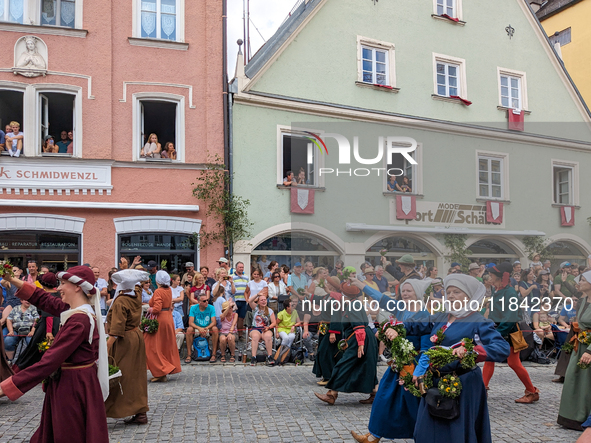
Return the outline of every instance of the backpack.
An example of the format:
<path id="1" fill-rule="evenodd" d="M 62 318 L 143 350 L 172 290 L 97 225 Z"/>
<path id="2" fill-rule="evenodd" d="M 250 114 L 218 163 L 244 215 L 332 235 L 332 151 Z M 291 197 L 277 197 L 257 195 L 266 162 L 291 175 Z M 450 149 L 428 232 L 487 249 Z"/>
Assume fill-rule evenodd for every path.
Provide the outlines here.
<path id="1" fill-rule="evenodd" d="M 552 362 L 549 358 L 545 357 L 543 353 L 536 346 L 533 351 L 529 357 L 529 360 L 535 363 L 540 364 L 551 364 Z"/>
<path id="2" fill-rule="evenodd" d="M 209 348 L 209 344 L 207 339 L 203 337 L 196 337 L 193 341 L 192 352 L 191 356 L 193 360 L 198 361 L 208 361 L 211 357 L 211 352 Z"/>
<path id="3" fill-rule="evenodd" d="M 306 354 L 306 348 L 302 347 L 296 348 L 297 347 L 292 347 L 291 357 L 290 359 L 290 363 L 299 364 L 303 364 L 305 360 Z"/>
<path id="4" fill-rule="evenodd" d="M 283 365 L 286 363 L 290 362 L 291 356 L 291 348 L 284 345 L 281 345 L 277 350 L 274 356 L 275 363 L 278 365 Z"/>

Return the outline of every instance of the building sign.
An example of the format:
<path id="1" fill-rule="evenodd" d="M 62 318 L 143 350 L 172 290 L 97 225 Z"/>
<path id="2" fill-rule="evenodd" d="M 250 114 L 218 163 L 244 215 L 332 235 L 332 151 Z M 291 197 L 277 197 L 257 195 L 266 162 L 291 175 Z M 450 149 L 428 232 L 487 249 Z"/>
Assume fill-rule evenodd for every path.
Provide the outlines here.
<path id="1" fill-rule="evenodd" d="M 111 189 L 111 162 L 87 162 L 83 163 L 75 160 L 66 160 L 62 162 L 15 159 L 6 159 L 0 166 L 0 189 Z"/>
<path id="2" fill-rule="evenodd" d="M 79 247 L 79 238 L 76 234 L 75 236 L 60 234 L 38 233 L 5 233 L 0 238 L 0 250 L 34 250 L 38 251 L 45 250 L 58 250 L 62 251 L 67 250 L 77 251 Z"/>
<path id="3" fill-rule="evenodd" d="M 505 228 L 505 221 L 504 218 L 501 224 L 494 224 L 486 221 L 486 205 L 477 205 L 461 204 L 445 202 L 429 202 L 416 200 L 416 216 L 414 220 L 398 220 L 396 216 L 396 199 L 390 200 L 390 223 L 398 225 L 405 224 L 412 226 L 419 226 L 430 227 L 434 226 L 467 228 L 492 227 Z"/>

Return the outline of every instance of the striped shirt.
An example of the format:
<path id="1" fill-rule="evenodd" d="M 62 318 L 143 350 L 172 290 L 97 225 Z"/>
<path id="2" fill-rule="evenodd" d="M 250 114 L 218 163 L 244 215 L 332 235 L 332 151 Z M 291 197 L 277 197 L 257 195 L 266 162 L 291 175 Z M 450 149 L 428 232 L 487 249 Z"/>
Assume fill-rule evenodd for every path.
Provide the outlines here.
<path id="1" fill-rule="evenodd" d="M 237 301 L 245 301 L 244 294 L 249 280 L 247 276 L 243 274 L 242 276 L 238 276 L 237 274 L 233 274 L 232 277 L 235 285 L 236 291 L 233 298 Z"/>

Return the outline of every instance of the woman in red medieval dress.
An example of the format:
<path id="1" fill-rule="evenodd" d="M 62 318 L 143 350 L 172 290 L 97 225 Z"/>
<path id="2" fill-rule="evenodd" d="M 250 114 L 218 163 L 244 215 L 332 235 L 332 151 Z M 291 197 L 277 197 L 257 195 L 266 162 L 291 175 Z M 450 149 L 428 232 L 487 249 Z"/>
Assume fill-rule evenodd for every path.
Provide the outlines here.
<path id="1" fill-rule="evenodd" d="M 105 443 L 109 442 L 104 401 L 108 395 L 108 370 L 106 340 L 102 321 L 97 321 L 95 313 L 100 313 L 99 296 L 94 286 L 95 278 L 91 268 L 78 266 L 59 273 L 61 299 L 29 284 L 7 275 L 3 277 L 18 288 L 17 296 L 44 311 L 61 319 L 61 327 L 51 346 L 44 354 L 41 361 L 21 371 L 0 383 L 0 397 L 6 395 L 10 400 L 14 401 L 43 381 L 45 395 L 40 425 L 30 441 L 35 443 L 66 442 Z"/>

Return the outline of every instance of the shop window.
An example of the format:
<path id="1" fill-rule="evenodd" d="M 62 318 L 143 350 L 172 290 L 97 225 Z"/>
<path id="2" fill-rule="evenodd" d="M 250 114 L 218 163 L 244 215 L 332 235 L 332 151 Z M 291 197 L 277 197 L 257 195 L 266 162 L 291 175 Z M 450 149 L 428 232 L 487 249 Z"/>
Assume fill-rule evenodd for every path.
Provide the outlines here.
<path id="1" fill-rule="evenodd" d="M 18 23 L 22 24 L 26 22 L 25 18 L 27 15 L 27 0 L 0 0 L 0 21 Z"/>
<path id="2" fill-rule="evenodd" d="M 50 26 L 59 26 L 73 28 L 75 27 L 76 11 L 76 4 L 75 0 L 41 0 L 41 7 L 40 9 L 41 13 L 40 24 L 43 26 L 49 25 Z"/>
<path id="3" fill-rule="evenodd" d="M 40 150 L 43 155 L 52 155 L 61 154 L 65 156 L 74 154 L 76 146 L 75 140 L 76 128 L 76 96 L 72 94 L 51 92 L 39 92 L 39 115 L 41 142 Z M 62 140 L 61 135 L 64 131 L 68 137 L 66 140 Z"/>
<path id="4" fill-rule="evenodd" d="M 141 234 L 131 234 L 119 235 L 119 241 L 118 248 L 120 256 L 128 257 L 132 261 L 135 256 L 141 256 L 144 268 L 149 261 L 155 261 L 159 267 L 171 273 L 183 273 L 185 269 L 185 262 L 192 262 L 196 264 L 196 269 L 198 269 L 198 262 L 196 252 L 197 248 L 194 236 L 171 233 L 152 234 L 150 233 L 143 233 Z"/>
<path id="5" fill-rule="evenodd" d="M 434 265 L 436 257 L 432 250 L 425 244 L 412 238 L 393 236 L 381 240 L 368 249 L 366 252 L 365 260 L 374 266 L 381 265 L 381 257 L 384 253 L 387 260 L 392 262 L 401 256 L 407 254 L 412 255 L 417 263 L 423 264 L 428 267 Z"/>
<path id="6" fill-rule="evenodd" d="M 141 141 L 139 157 L 151 160 L 154 159 L 167 159 L 166 154 L 170 160 L 171 155 L 162 153 L 167 147 L 168 143 L 172 143 L 172 147 L 175 151 L 174 160 L 179 147 L 177 143 L 178 117 L 178 104 L 173 102 L 146 100 L 140 100 Z"/>
<path id="7" fill-rule="evenodd" d="M 319 154 L 318 149 L 314 142 L 307 136 L 291 133 L 292 134 L 281 133 L 281 168 L 278 180 L 278 184 L 283 184 L 283 178 L 287 176 L 287 171 L 293 171 L 296 180 L 301 185 L 318 186 L 318 170 Z"/>
<path id="8" fill-rule="evenodd" d="M 180 8 L 180 0 L 139 0 L 139 15 L 140 31 L 138 36 L 142 38 L 162 39 L 176 41 L 181 41 L 179 29 L 181 13 Z"/>
<path id="9" fill-rule="evenodd" d="M 498 240 L 494 239 L 487 239 L 485 240 L 480 240 L 474 243 L 467 248 L 469 252 L 471 260 L 486 264 L 491 263 L 499 264 L 506 261 L 511 263 L 519 258 L 519 254 L 514 251 L 513 248 Z"/>
<path id="10" fill-rule="evenodd" d="M 18 122 L 20 125 L 20 131 L 24 133 L 23 120 L 23 105 L 24 93 L 20 91 L 6 90 L 0 90 L 0 131 L 11 134 L 13 130 L 9 127 L 11 122 Z M 9 148 L 5 143 L 0 148 L 2 151 L 2 155 L 9 155 Z M 16 152 L 18 144 L 18 140 L 14 139 L 12 143 L 13 149 L 13 153 Z M 22 143 L 21 148 L 20 155 L 22 155 Z"/>

